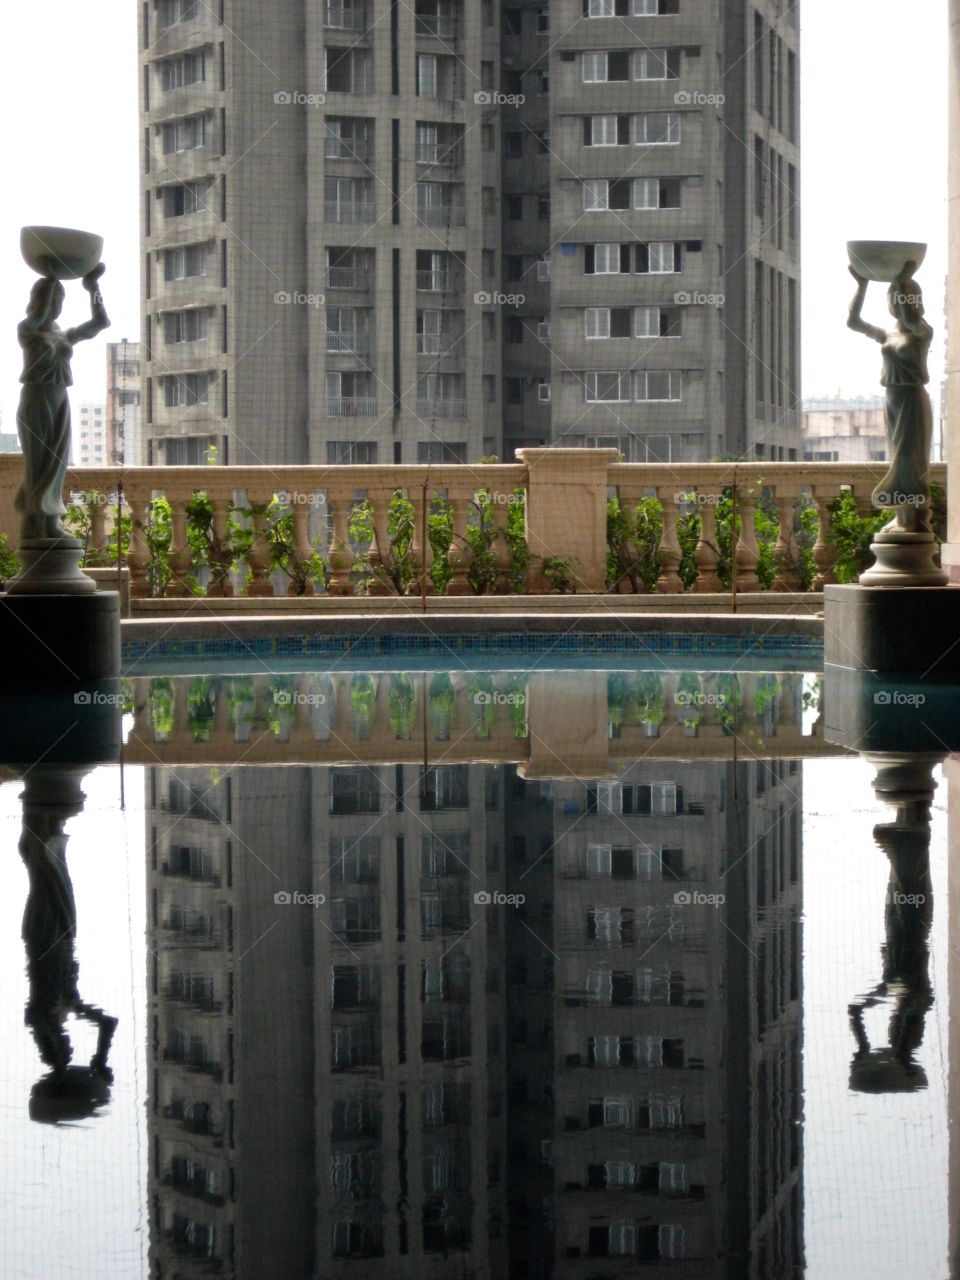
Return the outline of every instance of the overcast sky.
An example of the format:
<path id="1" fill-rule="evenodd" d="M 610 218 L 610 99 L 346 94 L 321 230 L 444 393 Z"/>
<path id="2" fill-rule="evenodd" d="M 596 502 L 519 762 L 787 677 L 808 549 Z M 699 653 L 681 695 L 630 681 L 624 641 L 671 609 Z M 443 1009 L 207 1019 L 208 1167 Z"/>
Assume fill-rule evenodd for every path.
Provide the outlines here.
<path id="1" fill-rule="evenodd" d="M 928 241 L 930 248 L 920 275 L 928 317 L 935 328 L 930 387 L 935 399 L 943 369 L 943 286 L 946 269 L 946 0 L 915 0 L 905 23 L 903 0 L 801 0 L 802 73 L 803 395 L 878 393 L 879 359 L 875 345 L 845 329 L 845 313 L 853 285 L 846 271 L 845 241 L 849 238 L 899 238 Z M 98 0 L 94 8 L 69 0 L 33 0 L 4 6 L 0 22 L 0 158 L 8 196 L 0 206 L 0 401 L 4 430 L 14 431 L 20 359 L 15 333 L 34 276 L 19 258 L 19 228 L 31 222 L 75 226 L 103 233 L 108 271 L 102 287 L 113 325 L 107 335 L 80 347 L 74 359 L 75 401 L 104 398 L 104 341 L 139 337 L 136 5 L 133 0 Z M 63 319 L 72 324 L 85 312 L 86 297 L 77 283 L 69 288 Z M 868 319 L 885 316 L 883 290 L 873 285 L 864 311 Z"/>

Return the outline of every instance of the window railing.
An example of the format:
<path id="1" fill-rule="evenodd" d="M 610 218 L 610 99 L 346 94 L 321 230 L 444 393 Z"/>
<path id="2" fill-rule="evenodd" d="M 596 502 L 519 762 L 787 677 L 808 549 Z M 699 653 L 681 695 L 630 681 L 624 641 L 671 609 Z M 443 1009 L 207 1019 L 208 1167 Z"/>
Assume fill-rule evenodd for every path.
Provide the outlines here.
<path id="1" fill-rule="evenodd" d="M 461 292 L 464 286 L 463 276 L 459 273 L 450 271 L 417 270 L 416 275 L 416 290 L 427 292 Z"/>
<path id="2" fill-rule="evenodd" d="M 465 225 L 466 221 L 464 205 L 458 203 L 438 206 L 417 206 L 417 218 L 422 224 L 433 228 L 454 227 L 461 227 Z"/>
<path id="3" fill-rule="evenodd" d="M 368 223 L 374 220 L 374 204 L 363 201 L 326 201 L 324 208 L 326 221 L 337 223 Z"/>
<path id="4" fill-rule="evenodd" d="M 467 403 L 466 399 L 452 398 L 433 399 L 417 397 L 416 410 L 418 416 L 425 419 L 434 418 L 459 419 L 465 418 L 467 414 Z"/>
<path id="5" fill-rule="evenodd" d="M 367 356 L 369 352 L 369 335 L 365 333 L 338 332 L 327 330 L 326 335 L 326 353 L 340 354 L 356 356 Z"/>
<path id="6" fill-rule="evenodd" d="M 368 268 L 359 266 L 352 267 L 344 266 L 333 266 L 327 268 L 326 277 L 326 287 L 330 289 L 346 289 L 365 292 L 369 290 L 369 273 Z"/>
<path id="7" fill-rule="evenodd" d="M 376 397 L 362 396 L 360 397 L 327 397 L 326 404 L 326 411 L 328 417 L 367 417 L 376 415 Z"/>
<path id="8" fill-rule="evenodd" d="M 326 159 L 343 160 L 353 160 L 367 163 L 370 157 L 370 140 L 366 138 L 358 138 L 354 139 L 333 137 L 327 136 L 324 145 L 324 155 Z"/>
<path id="9" fill-rule="evenodd" d="M 457 20 L 455 15 L 449 14 L 421 15 L 417 14 L 415 21 L 415 30 L 417 35 L 445 39 L 454 39 L 457 35 Z"/>
<path id="10" fill-rule="evenodd" d="M 334 30 L 363 31 L 367 30 L 366 8 L 363 4 L 344 2 L 337 0 L 326 0 L 324 8 L 324 28 Z"/>

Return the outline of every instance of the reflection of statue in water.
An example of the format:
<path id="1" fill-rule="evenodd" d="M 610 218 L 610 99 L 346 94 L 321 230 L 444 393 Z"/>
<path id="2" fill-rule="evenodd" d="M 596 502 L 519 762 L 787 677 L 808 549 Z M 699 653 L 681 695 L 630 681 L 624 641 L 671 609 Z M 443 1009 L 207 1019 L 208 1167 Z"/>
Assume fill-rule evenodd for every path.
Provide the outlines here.
<path id="1" fill-rule="evenodd" d="M 25 317 L 18 327 L 18 338 L 24 353 L 24 371 L 21 377 L 22 389 L 17 415 L 17 427 L 25 462 L 25 477 L 15 502 L 21 517 L 21 541 L 64 536 L 62 491 L 70 453 L 70 409 L 67 389 L 72 383 L 70 363 L 75 343 L 94 337 L 110 325 L 97 284 L 105 269 L 102 263 L 83 276 L 83 286 L 91 295 L 91 319 L 73 328 L 62 330 L 56 322 L 64 302 L 64 286 L 52 275 L 42 277 L 33 285 Z"/>
<path id="2" fill-rule="evenodd" d="M 78 988 L 78 965 L 74 953 L 77 921 L 73 890 L 65 855 L 64 822 L 83 804 L 76 778 L 64 778 L 73 770 L 38 767 L 30 773 L 23 796 L 24 816 L 19 849 L 29 875 L 29 888 L 22 929 L 26 949 L 29 993 L 24 1020 L 33 1033 L 41 1058 L 51 1070 L 33 1086 L 30 1106 L 31 1118 L 53 1122 L 90 1116 L 107 1100 L 113 1076 L 106 1062 L 117 1019 L 82 1001 Z M 98 1044 L 88 1067 L 71 1066 L 72 1046 L 63 1022 L 69 1014 L 89 1020 L 98 1028 Z M 64 795 L 64 780 L 72 794 Z"/>
<path id="3" fill-rule="evenodd" d="M 925 1015 L 934 1003 L 928 972 L 929 954 L 928 942 L 933 910 L 929 862 L 929 803 L 915 797 L 897 799 L 897 821 L 874 827 L 874 837 L 889 858 L 890 869 L 885 912 L 886 939 L 883 948 L 883 978 L 870 993 L 849 1005 L 850 1025 L 858 1047 L 851 1064 L 849 1087 L 854 1091 L 875 1093 L 910 1091 L 927 1087 L 927 1076 L 914 1056 L 923 1039 Z M 863 1011 L 893 1000 L 887 1035 L 888 1046 L 872 1048 L 864 1026 Z"/>

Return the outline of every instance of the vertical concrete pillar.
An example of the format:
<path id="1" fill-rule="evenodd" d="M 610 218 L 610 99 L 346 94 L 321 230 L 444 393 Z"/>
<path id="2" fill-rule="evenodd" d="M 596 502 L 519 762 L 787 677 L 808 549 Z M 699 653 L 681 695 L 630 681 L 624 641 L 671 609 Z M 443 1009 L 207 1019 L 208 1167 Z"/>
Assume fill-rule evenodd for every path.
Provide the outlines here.
<path id="1" fill-rule="evenodd" d="M 530 589 L 535 592 L 547 589 L 542 569 L 544 559 L 557 558 L 570 559 L 579 592 L 604 592 L 607 544 L 606 523 L 606 501 L 609 466 L 616 454 L 608 449 L 527 448 L 516 450 L 516 457 L 528 467 L 527 492 L 527 537 L 531 556 Z"/>
<path id="2" fill-rule="evenodd" d="M 947 417 L 944 442 L 948 467 L 948 540 L 942 549 L 942 564 L 952 583 L 960 583 L 960 0 L 949 0 L 948 31 L 949 78 L 948 86 L 948 274 L 947 314 L 948 330 L 947 371 Z"/>

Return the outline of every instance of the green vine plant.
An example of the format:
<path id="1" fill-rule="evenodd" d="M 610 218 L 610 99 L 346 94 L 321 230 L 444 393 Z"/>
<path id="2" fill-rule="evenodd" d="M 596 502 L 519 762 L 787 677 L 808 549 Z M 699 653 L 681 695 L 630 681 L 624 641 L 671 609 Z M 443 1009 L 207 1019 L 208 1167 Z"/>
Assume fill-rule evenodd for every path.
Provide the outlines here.
<path id="1" fill-rule="evenodd" d="M 148 553 L 146 574 L 151 597 L 162 597 L 173 576 L 170 561 L 170 554 L 172 534 L 172 510 L 169 500 L 164 497 L 156 497 L 150 502 L 143 525 L 143 531 Z"/>
<path id="2" fill-rule="evenodd" d="M 20 568 L 19 562 L 15 553 L 7 547 L 8 538 L 6 534 L 0 534 L 0 584 L 8 581 L 18 573 Z"/>
<path id="3" fill-rule="evenodd" d="M 408 740 L 412 737 L 416 716 L 416 691 L 410 676 L 406 674 L 392 675 L 388 698 L 389 724 L 394 737 L 399 740 Z"/>
<path id="4" fill-rule="evenodd" d="M 551 556 L 544 559 L 543 564 L 543 574 L 551 590 L 564 594 L 576 594 L 577 580 L 575 571 L 576 557 Z"/>

